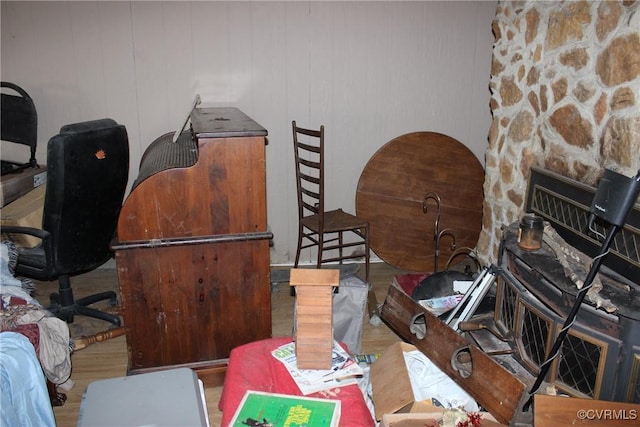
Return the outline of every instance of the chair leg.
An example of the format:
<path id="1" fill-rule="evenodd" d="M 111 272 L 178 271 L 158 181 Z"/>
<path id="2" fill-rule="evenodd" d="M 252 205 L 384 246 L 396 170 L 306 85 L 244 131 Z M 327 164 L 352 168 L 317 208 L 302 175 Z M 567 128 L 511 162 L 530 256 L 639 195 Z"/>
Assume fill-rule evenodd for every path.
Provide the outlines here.
<path id="1" fill-rule="evenodd" d="M 373 319 L 380 316 L 377 299 L 375 292 L 370 287 L 367 300 L 368 304 L 367 306 L 369 314 L 369 318 Z M 369 280 L 370 274 L 370 255 L 369 232 L 369 227 L 366 227 L 364 232 L 365 246 L 365 281 L 370 284 Z"/>
<path id="2" fill-rule="evenodd" d="M 317 260 L 316 267 L 317 269 L 321 268 L 323 256 L 324 235 L 318 234 L 318 247 Z"/>
<path id="3" fill-rule="evenodd" d="M 115 292 L 111 291 L 104 292 L 82 298 L 76 301 L 73 296 L 69 275 L 63 275 L 58 277 L 59 285 L 59 292 L 50 295 L 50 299 L 51 305 L 48 309 L 52 314 L 68 323 L 73 323 L 76 314 L 95 318 L 106 321 L 116 326 L 120 326 L 121 322 L 119 317 L 115 315 L 97 310 L 86 306 L 102 300 L 109 300 L 112 305 L 117 304 L 117 296 Z"/>
<path id="4" fill-rule="evenodd" d="M 368 226 L 365 230 L 365 279 L 367 283 L 369 283 L 370 271 L 370 252 L 369 233 L 369 229 Z"/>
<path id="5" fill-rule="evenodd" d="M 75 304 L 79 306 L 87 306 L 100 301 L 106 300 L 110 300 L 110 304 L 114 307 L 117 303 L 117 294 L 113 291 L 107 291 L 81 298 L 75 301 Z"/>
<path id="6" fill-rule="evenodd" d="M 303 238 L 303 229 L 301 225 L 299 227 L 298 234 L 298 238 L 297 249 L 295 259 L 294 267 L 296 268 L 298 267 L 301 253 L 302 242 Z"/>
<path id="7" fill-rule="evenodd" d="M 303 226 L 299 224 L 298 236 L 298 240 L 296 254 L 295 259 L 294 268 L 298 268 L 301 253 L 303 237 Z M 295 289 L 292 285 L 290 288 L 290 296 L 295 296 L 296 294 Z"/>
<path id="8" fill-rule="evenodd" d="M 115 315 L 108 313 L 89 307 L 78 305 L 76 303 L 75 310 L 77 314 L 102 320 L 110 323 L 117 327 L 121 326 L 121 322 L 119 317 Z"/>

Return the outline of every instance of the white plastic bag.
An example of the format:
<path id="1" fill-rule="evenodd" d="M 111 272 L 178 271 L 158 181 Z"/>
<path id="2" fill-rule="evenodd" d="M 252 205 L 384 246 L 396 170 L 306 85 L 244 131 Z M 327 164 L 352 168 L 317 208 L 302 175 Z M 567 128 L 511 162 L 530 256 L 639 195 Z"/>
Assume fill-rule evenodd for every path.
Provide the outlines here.
<path id="1" fill-rule="evenodd" d="M 476 401 L 463 389 L 457 384 L 420 351 L 417 350 L 404 353 L 407 369 L 410 375 L 410 379 L 414 395 L 414 400 L 418 401 L 430 399 L 436 399 L 444 408 L 461 408 L 468 412 L 478 412 L 479 408 Z"/>

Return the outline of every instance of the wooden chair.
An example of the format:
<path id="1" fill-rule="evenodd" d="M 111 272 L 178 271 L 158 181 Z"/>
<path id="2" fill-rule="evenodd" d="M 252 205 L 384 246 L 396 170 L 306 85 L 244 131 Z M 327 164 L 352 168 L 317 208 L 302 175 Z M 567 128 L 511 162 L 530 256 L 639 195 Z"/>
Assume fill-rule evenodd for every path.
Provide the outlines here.
<path id="1" fill-rule="evenodd" d="M 297 126 L 294 120 L 292 126 L 296 168 L 296 174 L 298 205 L 298 241 L 295 262 L 295 268 L 299 263 L 301 250 L 317 246 L 317 258 L 316 267 L 320 268 L 321 264 L 335 262 L 342 264 L 343 260 L 360 258 L 365 257 L 365 280 L 369 283 L 369 266 L 370 254 L 369 223 L 361 218 L 338 209 L 325 211 L 324 188 L 324 125 L 318 130 L 305 129 Z M 364 245 L 364 254 L 357 252 L 345 253 L 345 249 L 358 247 Z M 347 232 L 351 233 L 349 241 L 344 238 Z"/>

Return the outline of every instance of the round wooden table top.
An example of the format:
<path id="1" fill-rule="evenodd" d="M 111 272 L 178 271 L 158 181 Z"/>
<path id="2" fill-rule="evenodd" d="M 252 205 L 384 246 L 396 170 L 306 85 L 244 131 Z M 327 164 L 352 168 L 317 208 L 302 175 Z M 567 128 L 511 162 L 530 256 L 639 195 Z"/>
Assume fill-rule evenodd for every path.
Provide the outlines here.
<path id="1" fill-rule="evenodd" d="M 451 137 L 433 132 L 414 132 L 397 137 L 380 148 L 367 163 L 359 179 L 356 197 L 356 214 L 370 222 L 370 246 L 378 256 L 387 263 L 401 269 L 422 272 L 442 271 L 455 248 L 476 247 L 482 224 L 484 169 L 474 154 L 463 144 Z M 437 198 L 439 198 L 439 218 L 437 226 L 438 210 Z M 422 211 L 426 202 L 427 212 Z M 425 198 L 428 193 L 433 197 Z"/>

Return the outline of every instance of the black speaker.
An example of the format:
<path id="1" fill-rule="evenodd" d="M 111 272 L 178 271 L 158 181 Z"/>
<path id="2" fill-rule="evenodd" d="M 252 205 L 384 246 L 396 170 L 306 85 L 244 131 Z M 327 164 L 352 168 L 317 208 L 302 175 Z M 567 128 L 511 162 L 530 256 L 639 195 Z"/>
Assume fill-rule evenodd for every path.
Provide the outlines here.
<path id="1" fill-rule="evenodd" d="M 610 223 L 619 227 L 624 225 L 627 216 L 637 199 L 640 191 L 640 170 L 635 177 L 630 178 L 606 168 L 604 173 L 597 188 L 590 210 L 591 214 L 590 219 L 591 224 L 596 216 Z"/>

